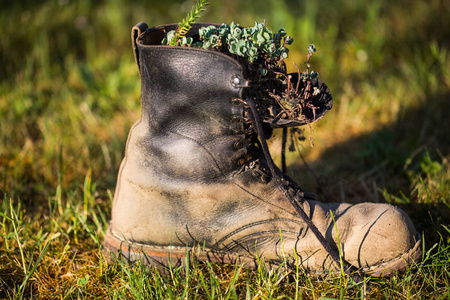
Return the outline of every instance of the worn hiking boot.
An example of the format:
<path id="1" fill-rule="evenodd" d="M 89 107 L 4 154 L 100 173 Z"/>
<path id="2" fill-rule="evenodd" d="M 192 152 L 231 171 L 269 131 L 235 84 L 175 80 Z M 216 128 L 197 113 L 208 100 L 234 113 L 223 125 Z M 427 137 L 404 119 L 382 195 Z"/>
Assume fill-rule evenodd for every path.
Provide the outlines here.
<path id="1" fill-rule="evenodd" d="M 362 203 L 355 205 L 322 203 L 314 200 L 276 167 L 264 151 L 263 136 L 270 136 L 271 128 L 254 116 L 254 105 L 243 99 L 243 89 L 250 83 L 244 78 L 242 66 L 235 60 L 218 52 L 186 47 L 160 46 L 164 35 L 177 25 L 161 26 L 149 29 L 143 22 L 133 27 L 132 36 L 136 59 L 141 79 L 141 98 L 142 114 L 129 133 L 125 155 L 119 173 L 112 211 L 112 219 L 105 239 L 104 250 L 109 258 L 120 256 L 131 261 L 140 260 L 150 265 L 161 267 L 180 262 L 188 250 L 200 245 L 196 254 L 197 259 L 227 263 L 243 262 L 248 267 L 255 267 L 258 256 L 267 262 L 277 264 L 284 260 L 291 264 L 300 264 L 307 272 L 322 273 L 338 267 L 335 257 L 338 245 L 344 260 L 355 268 L 373 276 L 384 276 L 403 269 L 420 256 L 419 238 L 411 221 L 402 210 L 387 204 Z M 193 26 L 188 35 L 194 36 L 202 24 Z M 340 245 L 336 244 L 338 234 Z"/>

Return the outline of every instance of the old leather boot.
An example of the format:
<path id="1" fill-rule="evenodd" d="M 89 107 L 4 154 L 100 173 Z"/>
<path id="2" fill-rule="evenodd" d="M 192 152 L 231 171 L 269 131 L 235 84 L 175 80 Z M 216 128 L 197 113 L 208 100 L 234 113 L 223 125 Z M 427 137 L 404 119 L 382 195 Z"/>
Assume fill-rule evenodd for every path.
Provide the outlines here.
<path id="1" fill-rule="evenodd" d="M 262 125 L 252 113 L 252 105 L 241 99 L 245 86 L 249 84 L 243 76 L 243 69 L 237 61 L 221 53 L 186 47 L 161 46 L 161 41 L 167 31 L 174 29 L 176 25 L 161 26 L 149 29 L 143 22 L 133 27 L 132 36 L 136 59 L 141 77 L 141 96 L 142 114 L 129 133 L 125 156 L 120 169 L 112 211 L 112 218 L 104 245 L 105 253 L 110 257 L 121 256 L 131 261 L 140 260 L 151 265 L 162 266 L 175 263 L 187 254 L 186 249 L 199 245 L 198 259 L 228 263 L 243 262 L 249 267 L 256 266 L 255 256 L 263 257 L 266 262 L 278 263 L 285 258 L 293 264 L 294 251 L 298 253 L 299 263 L 306 271 L 321 273 L 338 267 L 311 228 L 298 212 L 303 210 L 336 254 L 336 238 L 338 233 L 343 260 L 373 276 L 383 276 L 403 269 L 420 255 L 419 240 L 412 222 L 402 210 L 387 204 L 327 204 L 309 199 L 296 184 L 271 165 L 258 138 L 271 133 L 267 125 Z M 198 24 L 189 32 L 193 36 L 202 24 Z M 333 215 L 337 226 L 337 233 L 334 227 Z"/>

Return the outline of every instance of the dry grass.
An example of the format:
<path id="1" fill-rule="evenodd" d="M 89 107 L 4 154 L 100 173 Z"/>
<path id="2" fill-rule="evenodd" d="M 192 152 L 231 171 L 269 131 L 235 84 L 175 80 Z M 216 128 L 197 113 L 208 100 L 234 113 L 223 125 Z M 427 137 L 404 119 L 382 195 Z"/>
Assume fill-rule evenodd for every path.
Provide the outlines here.
<path id="1" fill-rule="evenodd" d="M 333 93 L 335 107 L 319 122 L 313 125 L 314 149 L 306 143 L 299 143 L 304 158 L 321 183 L 311 174 L 296 153 L 288 154 L 289 172 L 305 189 L 318 192 L 324 200 L 389 202 L 400 206 L 409 213 L 419 232 L 423 232 L 425 250 L 423 260 L 404 274 L 387 279 L 371 279 L 369 292 L 361 285 L 354 285 L 348 277 L 337 274 L 324 279 L 314 279 L 300 272 L 269 271 L 262 269 L 252 271 L 233 266 L 197 264 L 183 276 L 181 270 L 174 270 L 172 276 L 164 276 L 141 266 L 107 265 L 101 255 L 100 247 L 110 215 L 111 200 L 128 130 L 139 115 L 139 81 L 130 46 L 129 31 L 136 22 L 145 21 L 152 25 L 179 21 L 192 4 L 171 0 L 157 3 L 117 1 L 97 2 L 60 0 L 3 4 L 0 13 L 0 207 L 0 299 L 134 298 L 149 299 L 183 298 L 188 299 L 316 299 L 323 298 L 450 299 L 450 201 L 450 133 L 448 122 L 450 111 L 450 58 L 448 46 L 450 6 L 444 1 L 407 1 L 337 2 L 325 0 L 304 2 L 287 1 L 233 1 L 211 3 L 203 21 L 228 22 L 235 21 L 247 26 L 266 18 L 270 28 L 284 27 L 295 40 L 291 53 L 291 62 L 302 62 L 308 44 L 314 42 L 319 50 L 311 62 Z M 274 156 L 279 160 L 279 138 L 270 145 Z"/>

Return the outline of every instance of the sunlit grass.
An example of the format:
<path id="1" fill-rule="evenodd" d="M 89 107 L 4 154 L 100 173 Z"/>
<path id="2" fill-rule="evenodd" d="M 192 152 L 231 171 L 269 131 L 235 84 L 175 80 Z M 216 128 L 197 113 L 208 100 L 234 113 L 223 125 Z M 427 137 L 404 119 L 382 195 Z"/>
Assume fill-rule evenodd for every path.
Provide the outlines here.
<path id="1" fill-rule="evenodd" d="M 423 236 L 425 249 L 422 261 L 402 274 L 386 279 L 369 280 L 370 291 L 337 273 L 321 279 L 309 277 L 298 270 L 266 270 L 263 265 L 257 270 L 192 261 L 190 270 L 176 269 L 168 276 L 139 265 L 131 267 L 124 264 L 107 265 L 101 253 L 101 245 L 110 215 L 112 196 L 129 129 L 139 117 L 139 77 L 132 54 L 129 32 L 134 23 L 145 21 L 151 26 L 179 22 L 193 3 L 170 0 L 161 2 L 143 1 L 130 3 L 124 0 L 100 2 L 59 0 L 22 3 L 12 1 L 0 9 L 0 298 L 13 299 L 131 298 L 152 299 L 184 298 L 191 299 L 318 299 L 322 298 L 433 299 L 450 299 L 450 199 L 450 134 L 448 118 L 450 111 L 450 58 L 447 39 L 450 34 L 450 7 L 444 1 L 375 1 L 369 2 L 335 1 L 240 1 L 212 2 L 201 21 L 221 23 L 234 21 L 248 27 L 265 19 L 269 28 L 284 27 L 295 40 L 290 53 L 290 61 L 302 65 L 308 44 L 314 43 L 318 50 L 311 62 L 333 93 L 334 108 L 320 121 L 312 125 L 315 147 L 311 148 L 308 142 L 298 143 L 305 161 L 315 174 L 315 178 L 296 153 L 288 153 L 289 174 L 308 190 L 316 191 L 323 200 L 389 202 L 406 210 Z M 279 161 L 280 139 L 275 139 L 270 146 L 275 159 Z"/>

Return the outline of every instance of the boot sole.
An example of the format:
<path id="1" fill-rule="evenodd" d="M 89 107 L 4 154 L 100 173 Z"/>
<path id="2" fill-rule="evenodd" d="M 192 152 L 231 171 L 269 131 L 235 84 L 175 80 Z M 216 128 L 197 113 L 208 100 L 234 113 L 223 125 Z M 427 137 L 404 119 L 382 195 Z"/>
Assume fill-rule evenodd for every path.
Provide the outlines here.
<path id="1" fill-rule="evenodd" d="M 256 258 L 233 255 L 227 253 L 206 249 L 199 247 L 154 246 L 127 241 L 122 239 L 113 233 L 109 227 L 106 235 L 102 251 L 108 262 L 115 262 L 118 260 L 130 264 L 142 263 L 146 265 L 155 267 L 164 274 L 172 268 L 176 268 L 187 265 L 187 261 L 191 263 L 194 261 L 205 261 L 224 264 L 231 264 L 242 263 L 249 268 L 256 269 L 258 265 Z"/>
<path id="2" fill-rule="evenodd" d="M 195 247 L 155 246 L 126 241 L 115 235 L 109 228 L 106 234 L 102 252 L 108 262 L 114 263 L 120 261 L 130 264 L 142 263 L 148 266 L 153 266 L 166 275 L 170 269 L 188 265 L 195 261 L 206 262 L 204 261 L 223 264 L 241 264 L 250 269 L 257 269 L 259 264 L 257 258 L 248 256 L 232 255 L 228 253 Z M 420 259 L 422 255 L 420 235 L 418 235 L 418 241 L 412 249 L 399 257 L 384 263 L 367 268 L 362 268 L 362 271 L 367 275 L 374 277 L 388 277 L 403 271 L 409 266 L 415 263 Z M 268 262 L 264 262 L 266 268 L 271 268 L 276 267 L 282 264 L 283 258 L 277 260 L 272 260 Z M 315 274 L 320 276 L 319 272 Z"/>

